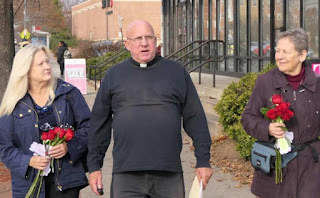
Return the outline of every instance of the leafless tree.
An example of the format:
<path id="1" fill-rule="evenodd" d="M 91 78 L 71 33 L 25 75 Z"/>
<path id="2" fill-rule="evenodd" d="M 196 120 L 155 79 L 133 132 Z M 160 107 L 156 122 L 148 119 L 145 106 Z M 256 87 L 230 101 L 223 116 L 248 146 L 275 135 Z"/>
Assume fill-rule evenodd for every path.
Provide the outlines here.
<path id="1" fill-rule="evenodd" d="M 60 2 L 62 6 L 63 13 L 66 20 L 66 24 L 69 28 L 71 31 L 72 25 L 72 15 L 71 10 L 73 5 L 74 6 L 87 0 L 60 0 Z"/>
<path id="2" fill-rule="evenodd" d="M 87 0 L 60 0 L 61 3 L 63 7 L 64 12 L 65 11 L 71 11 L 71 7 L 78 4 L 83 2 Z"/>

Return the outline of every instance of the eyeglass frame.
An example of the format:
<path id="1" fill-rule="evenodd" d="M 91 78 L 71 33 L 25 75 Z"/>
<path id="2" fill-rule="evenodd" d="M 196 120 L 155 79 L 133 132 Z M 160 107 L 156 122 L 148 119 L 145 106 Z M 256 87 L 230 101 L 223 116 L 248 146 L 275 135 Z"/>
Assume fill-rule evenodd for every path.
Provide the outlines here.
<path id="1" fill-rule="evenodd" d="M 141 44 L 142 40 L 143 42 L 143 37 L 148 43 L 155 40 L 156 36 L 152 35 L 147 35 L 145 36 L 140 36 L 133 38 L 127 38 L 127 40 L 130 40 L 136 44 Z"/>

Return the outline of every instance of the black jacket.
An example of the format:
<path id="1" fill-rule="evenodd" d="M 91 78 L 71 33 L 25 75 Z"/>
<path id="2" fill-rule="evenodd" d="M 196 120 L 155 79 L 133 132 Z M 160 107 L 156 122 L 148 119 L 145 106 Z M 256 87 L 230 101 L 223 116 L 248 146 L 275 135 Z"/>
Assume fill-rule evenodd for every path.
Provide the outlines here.
<path id="1" fill-rule="evenodd" d="M 64 53 L 66 49 L 67 51 L 68 47 L 62 46 L 60 48 L 59 46 L 57 57 L 57 61 L 60 65 L 64 64 Z"/>

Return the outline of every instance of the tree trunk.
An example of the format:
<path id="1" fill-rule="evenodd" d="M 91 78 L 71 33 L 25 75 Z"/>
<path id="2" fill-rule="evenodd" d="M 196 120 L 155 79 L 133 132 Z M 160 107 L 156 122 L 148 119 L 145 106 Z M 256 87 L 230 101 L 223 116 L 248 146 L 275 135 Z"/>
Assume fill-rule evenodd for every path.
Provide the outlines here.
<path id="1" fill-rule="evenodd" d="M 0 101 L 2 101 L 2 97 L 7 85 L 7 83 L 10 73 L 15 53 L 14 39 L 13 20 L 13 0 L 0 0 L 0 55 Z"/>

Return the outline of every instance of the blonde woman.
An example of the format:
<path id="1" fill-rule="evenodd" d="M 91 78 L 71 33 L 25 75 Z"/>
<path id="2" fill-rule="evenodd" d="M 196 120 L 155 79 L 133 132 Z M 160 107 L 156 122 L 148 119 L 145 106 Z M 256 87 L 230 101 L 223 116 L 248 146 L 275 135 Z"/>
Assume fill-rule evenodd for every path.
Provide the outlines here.
<path id="1" fill-rule="evenodd" d="M 55 158 L 55 172 L 45 177 L 39 197 L 46 198 L 56 197 L 63 198 L 78 198 L 80 189 L 88 185 L 88 183 L 85 173 L 84 165 L 81 160 L 85 155 L 87 151 L 87 134 L 89 126 L 90 111 L 83 97 L 77 88 L 52 75 L 52 68 L 49 62 L 49 50 L 45 47 L 30 44 L 19 51 L 15 56 L 12 69 L 9 80 L 0 108 L 0 154 L 2 162 L 10 169 L 12 180 L 12 194 L 14 198 L 25 197 L 38 171 L 44 169 L 51 160 L 46 157 L 33 155 L 29 148 L 33 142 L 40 142 L 41 132 L 44 127 L 49 125 L 52 127 L 69 124 L 75 128 L 75 137 L 67 144 L 64 143 L 53 147 L 49 150 L 50 158 Z"/>

